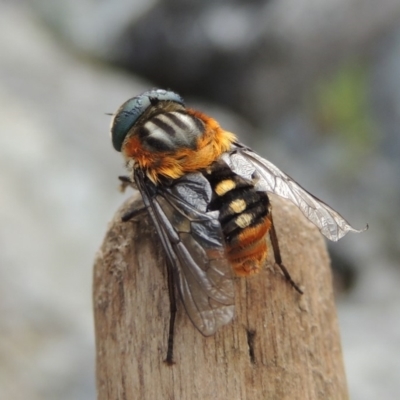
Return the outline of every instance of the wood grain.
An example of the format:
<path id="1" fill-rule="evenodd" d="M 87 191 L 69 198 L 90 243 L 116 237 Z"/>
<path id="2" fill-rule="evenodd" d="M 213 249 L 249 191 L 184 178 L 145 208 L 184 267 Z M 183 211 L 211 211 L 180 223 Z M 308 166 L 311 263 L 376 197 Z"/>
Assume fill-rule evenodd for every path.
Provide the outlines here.
<path id="1" fill-rule="evenodd" d="M 301 285 L 305 295 L 300 295 L 285 281 L 278 268 L 272 266 L 272 255 L 266 268 L 258 276 L 236 279 L 236 314 L 234 320 L 211 337 L 205 338 L 193 327 L 179 300 L 175 334 L 174 365 L 169 367 L 163 361 L 166 357 L 169 315 L 169 305 L 166 272 L 161 246 L 146 214 L 126 223 L 120 222 L 121 214 L 128 208 L 141 201 L 136 196 L 123 205 L 110 224 L 103 243 L 97 255 L 94 268 L 94 308 L 96 340 L 97 386 L 98 400 L 163 399 L 185 400 L 198 399 L 238 399 L 242 400 L 273 399 L 348 399 L 328 256 L 325 244 L 318 230 L 304 218 L 298 209 L 280 198 L 272 197 L 273 213 L 283 261 L 295 282 Z"/>

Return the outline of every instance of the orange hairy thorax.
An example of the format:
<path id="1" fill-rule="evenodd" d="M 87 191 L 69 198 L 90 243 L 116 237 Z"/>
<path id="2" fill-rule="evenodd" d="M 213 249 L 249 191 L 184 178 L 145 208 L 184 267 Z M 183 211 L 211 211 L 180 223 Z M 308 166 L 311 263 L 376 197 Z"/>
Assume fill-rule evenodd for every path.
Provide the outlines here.
<path id="1" fill-rule="evenodd" d="M 143 148 L 139 138 L 134 134 L 127 140 L 122 149 L 123 154 L 127 160 L 134 159 L 138 166 L 142 169 L 146 171 L 148 177 L 155 183 L 159 183 L 159 177 L 162 176 L 174 179 L 178 179 L 186 173 L 194 172 L 206 168 L 224 153 L 230 149 L 232 144 L 237 139 L 233 133 L 223 130 L 215 120 L 198 111 L 187 109 L 188 114 L 200 119 L 204 124 L 204 133 L 197 139 L 197 147 L 195 150 L 188 148 L 180 148 L 173 152 L 152 152 Z"/>

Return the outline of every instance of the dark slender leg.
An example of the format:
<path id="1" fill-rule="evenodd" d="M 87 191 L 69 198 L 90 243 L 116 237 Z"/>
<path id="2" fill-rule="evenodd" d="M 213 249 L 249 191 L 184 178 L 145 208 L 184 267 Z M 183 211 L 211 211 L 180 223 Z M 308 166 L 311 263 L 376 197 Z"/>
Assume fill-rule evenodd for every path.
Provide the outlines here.
<path id="1" fill-rule="evenodd" d="M 279 247 L 278 240 L 275 228 L 272 217 L 272 212 L 270 212 L 269 217 L 269 218 L 271 222 L 271 228 L 269 232 L 274 254 L 276 264 L 278 265 L 286 279 L 292 286 L 295 290 L 301 294 L 303 294 L 303 292 L 293 280 L 290 275 L 285 266 L 283 265 Z"/>
<path id="2" fill-rule="evenodd" d="M 169 301 L 170 301 L 170 316 L 166 359 L 163 361 L 169 365 L 173 365 L 174 329 L 177 309 L 175 296 L 174 265 L 173 251 L 171 245 L 168 241 L 168 236 L 159 223 L 154 204 L 153 204 L 151 196 L 145 186 L 143 172 L 139 171 L 134 177 L 135 179 L 133 182 L 128 176 L 120 176 L 121 186 L 123 190 L 129 186 L 140 191 L 144 202 L 143 206 L 139 208 L 127 211 L 122 217 L 122 221 L 127 221 L 137 215 L 145 211 L 147 211 L 152 219 L 167 256 L 166 259 Z"/>
<path id="3" fill-rule="evenodd" d="M 146 212 L 146 207 L 143 205 L 142 207 L 129 210 L 125 212 L 121 218 L 122 222 L 126 222 L 138 215 L 142 214 L 145 210 Z M 121 181 L 121 185 L 120 187 L 122 192 L 124 192 L 128 186 L 135 188 L 135 185 L 133 181 L 127 176 L 120 176 L 117 178 Z"/>
<path id="4" fill-rule="evenodd" d="M 129 184 L 133 184 L 132 180 L 127 176 L 118 176 L 118 179 L 123 183 Z"/>
<path id="5" fill-rule="evenodd" d="M 173 273 L 174 275 L 173 267 L 167 259 L 168 290 L 169 294 L 170 306 L 170 314 L 169 329 L 168 342 L 167 355 L 165 361 L 169 366 L 174 364 L 173 358 L 174 336 L 174 329 L 177 309 L 176 304 L 175 291 L 174 278 Z"/>
<path id="6" fill-rule="evenodd" d="M 127 187 L 131 187 L 135 189 L 136 188 L 134 182 L 127 176 L 119 176 L 118 178 L 120 181 L 120 190 L 123 194 L 124 193 Z"/>
<path id="7" fill-rule="evenodd" d="M 139 215 L 147 211 L 144 205 L 143 206 L 139 208 L 131 209 L 127 211 L 122 215 L 121 220 L 124 222 L 126 222 Z"/>

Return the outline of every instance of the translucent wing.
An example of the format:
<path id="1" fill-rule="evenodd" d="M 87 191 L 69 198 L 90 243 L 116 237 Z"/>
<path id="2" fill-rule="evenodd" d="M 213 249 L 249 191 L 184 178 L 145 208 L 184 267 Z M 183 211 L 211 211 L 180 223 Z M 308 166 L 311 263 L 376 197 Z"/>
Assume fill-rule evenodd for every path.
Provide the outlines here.
<path id="1" fill-rule="evenodd" d="M 329 206 L 305 190 L 300 185 L 270 162 L 264 159 L 255 153 L 250 149 L 245 147 L 238 143 L 233 152 L 225 153 L 222 157 L 235 173 L 248 179 L 251 179 L 256 182 L 255 186 L 257 190 L 273 193 L 294 203 L 311 222 L 316 225 L 324 236 L 333 241 L 337 241 L 349 232 L 363 232 L 367 227 L 361 230 L 355 229 L 338 213 Z"/>
<path id="2" fill-rule="evenodd" d="M 187 313 L 195 326 L 203 335 L 208 336 L 214 334 L 219 328 L 232 320 L 234 312 L 234 289 L 232 268 L 226 259 L 224 247 L 224 239 L 218 219 L 218 212 L 207 212 L 207 207 L 211 199 L 211 188 L 207 180 L 199 173 L 189 174 L 175 181 L 169 186 L 155 186 L 137 173 L 135 177 L 135 181 L 143 197 L 144 202 L 155 225 L 162 244 L 167 254 L 168 259 L 174 269 L 174 277 L 182 300 Z"/>

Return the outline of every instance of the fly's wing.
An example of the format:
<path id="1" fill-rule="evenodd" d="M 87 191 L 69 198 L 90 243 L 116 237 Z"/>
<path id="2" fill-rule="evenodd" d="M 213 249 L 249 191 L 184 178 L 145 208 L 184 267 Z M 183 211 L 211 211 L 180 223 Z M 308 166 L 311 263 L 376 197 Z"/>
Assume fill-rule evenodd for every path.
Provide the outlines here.
<path id="1" fill-rule="evenodd" d="M 294 203 L 311 222 L 318 227 L 320 231 L 324 236 L 333 241 L 337 241 L 349 232 L 363 232 L 367 227 L 361 230 L 355 229 L 338 213 L 322 201 L 315 197 L 304 189 L 291 178 L 280 170 L 270 162 L 262 158 L 250 149 L 245 147 L 238 143 L 237 146 L 232 152 L 225 153 L 222 157 L 235 173 L 247 179 L 252 179 L 255 183 L 256 190 L 273 193 Z"/>
<path id="2" fill-rule="evenodd" d="M 207 180 L 199 173 L 189 174 L 173 182 L 172 186 L 155 186 L 144 178 L 138 171 L 135 175 L 135 181 L 142 195 L 146 207 L 154 223 L 168 259 L 174 270 L 174 278 L 187 313 L 194 325 L 203 335 L 208 336 L 214 334 L 219 328 L 232 320 L 234 312 L 234 286 L 232 268 L 226 259 L 223 235 L 218 219 L 218 212 L 207 212 L 207 207 L 211 199 L 211 188 Z"/>

